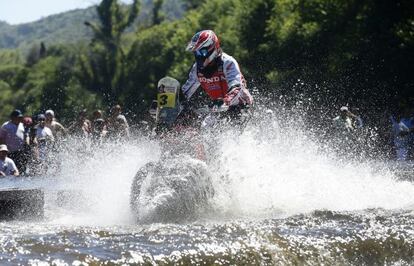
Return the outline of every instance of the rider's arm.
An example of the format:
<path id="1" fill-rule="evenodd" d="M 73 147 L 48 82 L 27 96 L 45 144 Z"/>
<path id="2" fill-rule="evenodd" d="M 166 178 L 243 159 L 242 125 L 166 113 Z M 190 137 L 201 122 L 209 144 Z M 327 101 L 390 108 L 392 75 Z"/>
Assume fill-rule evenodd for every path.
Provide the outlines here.
<path id="1" fill-rule="evenodd" d="M 196 64 L 194 64 L 191 69 L 189 74 L 189 78 L 188 79 L 182 87 L 181 89 L 187 100 L 189 100 L 199 87 L 200 85 L 199 81 L 198 81 Z"/>
<path id="2" fill-rule="evenodd" d="M 246 83 L 238 65 L 237 61 L 232 57 L 228 56 L 227 60 L 224 60 L 223 65 L 223 69 L 226 79 L 228 86 L 228 91 L 224 98 L 225 104 L 229 106 L 241 104 L 252 104 L 252 97 L 248 91 L 247 92 Z"/>

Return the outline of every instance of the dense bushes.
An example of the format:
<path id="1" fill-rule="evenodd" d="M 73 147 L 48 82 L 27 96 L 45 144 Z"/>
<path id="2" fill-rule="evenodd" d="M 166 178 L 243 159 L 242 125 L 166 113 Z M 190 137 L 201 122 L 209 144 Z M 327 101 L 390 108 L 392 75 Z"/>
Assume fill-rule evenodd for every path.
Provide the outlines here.
<path id="1" fill-rule="evenodd" d="M 124 33 L 114 48 L 122 52 L 122 58 L 114 55 L 111 60 L 107 47 L 101 42 L 88 46 L 84 45 L 57 47 L 46 47 L 48 53 L 30 67 L 10 51 L 2 52 L 0 58 L 10 58 L 0 62 L 0 99 L 4 103 L 0 114 L 3 119 L 11 106 L 17 106 L 31 112 L 50 107 L 57 109 L 61 115 L 71 115 L 74 106 L 101 107 L 105 103 L 121 101 L 126 108 L 139 116 L 146 110 L 155 93 L 154 89 L 156 81 L 164 75 L 171 75 L 183 82 L 192 63 L 192 56 L 184 51 L 185 45 L 196 31 L 203 29 L 214 29 L 221 39 L 224 50 L 238 59 L 249 82 L 260 90 L 279 95 L 283 94 L 293 101 L 299 98 L 312 99 L 312 103 L 321 106 L 327 103 L 348 104 L 363 106 L 367 112 L 374 112 L 378 109 L 393 106 L 405 99 L 412 104 L 414 96 L 414 77 L 411 73 L 414 59 L 414 16 L 413 3 L 406 0 L 387 1 L 293 0 L 213 0 L 205 2 L 189 1 L 187 6 L 197 8 L 188 11 L 182 19 L 164 22 L 150 27 L 138 27 L 136 32 Z M 111 93 L 100 88 L 109 77 L 113 87 L 105 89 L 116 89 L 109 102 L 106 94 Z M 104 64 L 109 63 L 116 58 L 116 71 L 101 71 Z M 122 74 L 122 82 L 115 84 L 113 78 Z"/>

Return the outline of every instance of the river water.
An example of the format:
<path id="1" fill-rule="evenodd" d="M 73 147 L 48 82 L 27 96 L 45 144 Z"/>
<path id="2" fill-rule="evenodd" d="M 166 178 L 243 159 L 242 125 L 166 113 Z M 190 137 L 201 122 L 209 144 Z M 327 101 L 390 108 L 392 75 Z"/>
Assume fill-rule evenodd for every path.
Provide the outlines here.
<path id="1" fill-rule="evenodd" d="M 58 156 L 61 162 L 56 173 L 28 180 L 2 179 L 2 187 L 42 187 L 45 192 L 45 218 L 39 221 L 0 221 L 0 265 L 117 265 L 140 264 L 164 265 L 168 264 L 263 265 L 317 265 L 321 264 L 336 265 L 412 265 L 414 261 L 414 184 L 400 179 L 386 164 L 372 159 L 356 160 L 334 153 L 325 142 L 305 129 L 300 118 L 284 124 L 280 117 L 267 113 L 248 125 L 241 135 L 226 131 L 214 143 L 215 160 L 204 166 L 209 172 L 214 193 L 209 199 L 208 206 L 200 206 L 196 216 L 178 223 L 138 223 L 130 207 L 130 191 L 135 173 L 148 162 L 157 161 L 160 156 L 160 148 L 157 142 L 140 136 L 126 143 L 110 144 L 99 146 L 72 140 Z"/>

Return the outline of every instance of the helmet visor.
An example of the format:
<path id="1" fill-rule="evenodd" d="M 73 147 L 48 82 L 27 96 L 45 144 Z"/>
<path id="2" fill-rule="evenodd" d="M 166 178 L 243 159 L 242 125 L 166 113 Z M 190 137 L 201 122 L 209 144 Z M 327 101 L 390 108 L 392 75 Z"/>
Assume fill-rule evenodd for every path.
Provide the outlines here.
<path id="1" fill-rule="evenodd" d="M 204 48 L 200 49 L 194 52 L 195 58 L 207 58 L 209 56 L 209 52 L 207 48 Z"/>

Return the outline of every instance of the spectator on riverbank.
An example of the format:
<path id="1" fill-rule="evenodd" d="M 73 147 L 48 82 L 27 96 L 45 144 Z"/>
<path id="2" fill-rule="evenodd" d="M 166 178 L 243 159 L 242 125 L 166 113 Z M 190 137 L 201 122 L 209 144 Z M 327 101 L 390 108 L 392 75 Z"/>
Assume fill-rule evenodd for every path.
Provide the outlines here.
<path id="1" fill-rule="evenodd" d="M 87 119 L 87 111 L 88 110 L 84 109 L 80 111 L 76 120 L 70 127 L 69 125 L 68 132 L 72 135 L 78 137 L 84 138 L 88 138 L 90 136 L 91 132 L 91 124 L 90 120 Z"/>
<path id="2" fill-rule="evenodd" d="M 46 121 L 45 126 L 46 124 L 46 127 L 50 128 L 52 132 L 55 139 L 56 140 L 58 140 L 66 135 L 67 131 L 65 127 L 56 120 L 54 111 L 50 109 L 45 112 Z"/>
<path id="3" fill-rule="evenodd" d="M 414 141 L 414 116 L 410 112 L 407 107 L 400 116 L 391 116 L 390 119 L 392 126 L 392 133 L 395 152 L 396 160 L 399 161 L 406 161 L 413 157 L 412 156 Z"/>
<path id="4" fill-rule="evenodd" d="M 98 109 L 94 111 L 92 115 L 92 138 L 95 140 L 102 140 L 106 137 L 107 131 L 107 124 L 105 120 L 104 121 L 103 112 L 100 110 Z"/>
<path id="5" fill-rule="evenodd" d="M 20 172 L 24 173 L 26 169 L 27 159 L 27 155 L 24 148 L 25 141 L 24 138 L 24 127 L 22 123 L 23 118 L 23 114 L 20 110 L 16 109 L 10 115 L 10 120 L 6 122 L 1 126 L 0 131 L 0 144 L 6 144 L 8 149 L 8 157 L 14 161 L 17 167 Z"/>
<path id="6" fill-rule="evenodd" d="M 3 144 L 1 144 L 0 147 L 0 177 L 10 176 L 11 175 L 15 176 L 19 176 L 19 172 L 17 167 L 12 159 L 7 157 L 8 151 L 7 145 Z"/>
<path id="7" fill-rule="evenodd" d="M 102 110 L 99 109 L 95 110 L 92 114 L 92 121 L 96 120 L 97 119 L 103 119 L 103 114 Z"/>
<path id="8" fill-rule="evenodd" d="M 28 116 L 27 116 L 23 118 L 24 134 L 24 146 L 25 152 L 27 156 L 28 162 L 31 161 L 32 156 L 33 158 L 34 141 L 36 134 L 37 125 L 34 123 L 32 118 Z"/>
<path id="9" fill-rule="evenodd" d="M 50 128 L 46 127 L 46 119 L 45 115 L 41 114 L 39 115 L 38 116 L 38 126 L 36 130 L 36 142 L 38 146 L 39 153 L 39 157 L 40 159 L 44 159 L 50 146 L 52 145 L 55 140 L 52 130 Z"/>
<path id="10" fill-rule="evenodd" d="M 107 133 L 106 127 L 106 123 L 104 119 L 100 118 L 96 119 L 95 119 L 92 124 L 93 125 L 92 130 L 92 138 L 94 142 L 99 144 L 103 141 L 105 140 Z"/>
<path id="11" fill-rule="evenodd" d="M 24 142 L 26 146 L 30 146 L 31 142 L 31 134 L 30 134 L 33 127 L 33 121 L 31 117 L 29 117 L 27 116 L 23 118 L 23 123 L 22 121 L 24 128 Z"/>
<path id="12" fill-rule="evenodd" d="M 52 152 L 55 139 L 52 132 L 50 128 L 46 127 L 46 119 L 45 115 L 41 114 L 38 117 L 38 127 L 37 125 L 35 140 L 34 139 L 36 150 L 36 160 L 38 165 L 37 174 L 46 172 L 50 159 L 50 153 Z"/>
<path id="13" fill-rule="evenodd" d="M 24 147 L 25 145 L 25 152 L 27 157 L 27 161 L 25 174 L 29 175 L 33 175 L 33 170 L 37 167 L 38 163 L 37 157 L 38 153 L 37 152 L 36 133 L 38 126 L 37 121 L 37 117 L 36 115 L 31 117 L 27 116 L 23 118 L 23 123 L 25 131 L 25 136 L 24 138 L 25 142 Z"/>
<path id="14" fill-rule="evenodd" d="M 331 139 L 333 142 L 333 146 L 337 153 L 341 155 L 344 158 L 348 158 L 358 156 L 362 156 L 364 153 L 364 147 L 365 143 L 364 134 L 363 130 L 359 130 L 363 128 L 363 122 L 361 118 L 357 115 L 351 112 L 347 106 L 341 106 L 339 115 L 335 117 L 332 121 L 332 125 L 333 131 L 331 135 Z"/>
<path id="15" fill-rule="evenodd" d="M 127 121 L 125 116 L 121 113 L 121 107 L 120 105 L 116 105 L 111 108 L 109 119 L 108 117 L 107 122 L 108 137 L 114 138 L 117 139 L 125 139 L 129 138 L 130 134 L 129 129 L 129 125 Z"/>
<path id="16" fill-rule="evenodd" d="M 346 132 L 351 132 L 355 130 L 356 128 L 360 128 L 363 127 L 363 122 L 361 118 L 350 111 L 348 107 L 344 106 L 343 105 L 340 109 L 340 114 L 336 117 L 333 120 L 333 127 L 337 129 Z"/>

